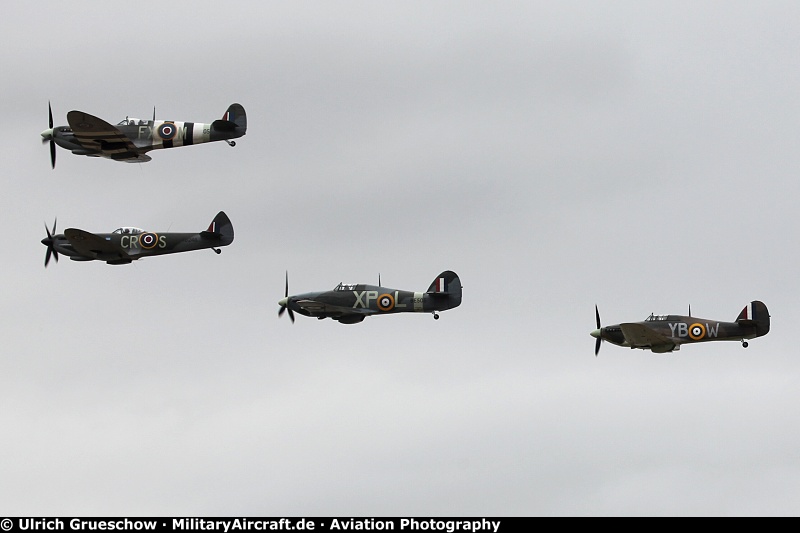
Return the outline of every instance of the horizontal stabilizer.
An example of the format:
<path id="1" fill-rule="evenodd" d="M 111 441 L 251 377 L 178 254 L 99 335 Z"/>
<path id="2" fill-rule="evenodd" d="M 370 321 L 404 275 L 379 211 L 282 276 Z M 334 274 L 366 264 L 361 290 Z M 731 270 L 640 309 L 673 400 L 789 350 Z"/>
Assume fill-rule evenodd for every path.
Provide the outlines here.
<path id="1" fill-rule="evenodd" d="M 212 122 L 212 128 L 218 131 L 229 132 L 234 132 L 237 126 L 234 122 L 220 119 Z"/>

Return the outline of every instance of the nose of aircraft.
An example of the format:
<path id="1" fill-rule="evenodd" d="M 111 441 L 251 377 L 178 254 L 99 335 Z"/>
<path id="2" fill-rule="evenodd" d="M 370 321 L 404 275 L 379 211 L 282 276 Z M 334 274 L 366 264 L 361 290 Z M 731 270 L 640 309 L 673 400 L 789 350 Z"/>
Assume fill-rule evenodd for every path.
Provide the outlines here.
<path id="1" fill-rule="evenodd" d="M 52 139 L 53 135 L 53 130 L 54 129 L 50 128 L 45 130 L 41 133 L 42 138 L 46 140 Z"/>
<path id="2" fill-rule="evenodd" d="M 279 306 L 283 307 L 287 307 L 288 303 L 288 297 L 282 299 L 278 302 Z"/>
<path id="3" fill-rule="evenodd" d="M 600 338 L 601 334 L 601 330 L 600 329 L 596 329 L 591 332 L 590 333 L 591 336 L 595 338 Z"/>

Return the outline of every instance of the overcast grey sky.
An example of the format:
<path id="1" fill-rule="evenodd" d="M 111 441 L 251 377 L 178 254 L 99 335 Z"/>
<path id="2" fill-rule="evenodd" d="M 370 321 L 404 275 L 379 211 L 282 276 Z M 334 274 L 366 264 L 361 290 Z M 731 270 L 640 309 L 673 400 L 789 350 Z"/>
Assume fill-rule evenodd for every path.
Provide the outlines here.
<path id="1" fill-rule="evenodd" d="M 797 240 L 800 163 L 800 6 L 795 2 L 724 1 L 506 2 L 34 2 L 0 18 L 3 65 L 3 273 L 0 374 L 0 515 L 800 515 L 800 374 L 795 325 L 800 322 Z M 250 128 L 234 149 L 219 143 L 151 153 L 153 161 L 138 166 L 80 157 L 59 149 L 55 172 L 38 134 L 47 126 L 48 99 L 58 125 L 73 108 L 116 122 L 128 115 L 205 122 L 219 118 L 232 101 L 245 105 Z M 333 288 L 339 281 L 375 283 L 421 291 L 445 268 L 458 272 L 464 285 L 464 303 L 435 321 L 428 315 L 382 316 L 351 326 L 299 317 L 295 324 L 276 316 L 287 269 L 292 293 Z M 145 260 L 126 266 L 61 261 L 44 269 L 43 223 L 102 232 L 127 224 L 157 231 L 203 230 L 220 209 L 229 213 L 237 238 L 220 256 L 204 251 Z M 692 309 L 697 316 L 731 321 L 753 298 L 765 301 L 772 315 L 772 332 L 744 349 L 737 343 L 708 343 L 663 356 L 604 344 L 597 359 L 593 353 L 594 304 L 606 324 Z"/>

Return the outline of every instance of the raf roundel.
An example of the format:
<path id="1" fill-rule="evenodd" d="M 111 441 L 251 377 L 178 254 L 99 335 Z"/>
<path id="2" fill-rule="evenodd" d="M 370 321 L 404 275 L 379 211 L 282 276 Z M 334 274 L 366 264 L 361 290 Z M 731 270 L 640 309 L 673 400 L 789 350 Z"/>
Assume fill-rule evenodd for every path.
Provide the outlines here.
<path id="1" fill-rule="evenodd" d="M 390 311 L 394 308 L 395 304 L 395 300 L 394 300 L 393 296 L 387 293 L 388 294 L 383 294 L 379 296 L 377 302 L 378 308 L 382 311 Z"/>
<path id="2" fill-rule="evenodd" d="M 143 233 L 139 238 L 139 243 L 142 248 L 147 250 L 152 249 L 156 246 L 159 240 L 157 234 L 153 233 Z"/>
<path id="3" fill-rule="evenodd" d="M 696 341 L 701 339 L 705 337 L 706 333 L 705 327 L 699 323 L 693 323 L 689 328 L 689 335 L 691 339 Z"/>
<path id="4" fill-rule="evenodd" d="M 161 139 L 166 140 L 170 140 L 174 138 L 177 130 L 175 125 L 171 123 L 165 123 L 158 127 L 158 134 Z"/>

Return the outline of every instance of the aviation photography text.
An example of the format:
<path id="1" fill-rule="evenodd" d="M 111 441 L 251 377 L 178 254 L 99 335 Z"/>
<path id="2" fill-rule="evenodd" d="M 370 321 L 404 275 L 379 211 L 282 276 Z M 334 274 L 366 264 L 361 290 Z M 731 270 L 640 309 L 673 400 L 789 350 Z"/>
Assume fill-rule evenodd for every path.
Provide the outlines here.
<path id="1" fill-rule="evenodd" d="M 0 521 L 0 529 L 3 533 L 37 531 L 45 532 L 52 531 L 123 531 L 128 532 L 149 531 L 158 532 L 203 531 L 219 533 L 283 531 L 312 532 L 378 531 L 437 532 L 446 533 L 469 532 L 499 532 L 501 524 L 501 519 L 472 518 L 468 519 L 420 518 L 318 518 L 313 520 L 302 518 L 259 519 L 253 518 L 218 519 L 204 518 L 153 518 L 141 519 L 119 518 L 5 518 Z"/>

